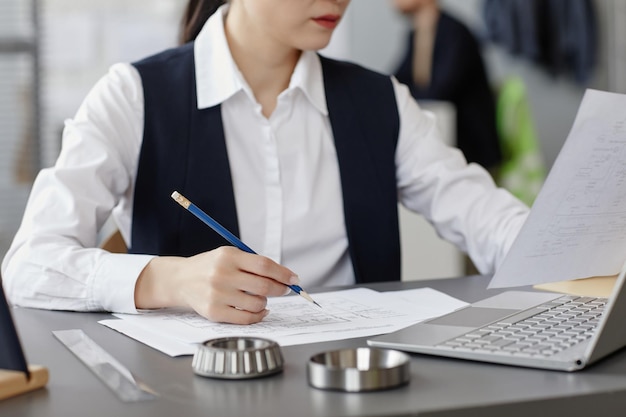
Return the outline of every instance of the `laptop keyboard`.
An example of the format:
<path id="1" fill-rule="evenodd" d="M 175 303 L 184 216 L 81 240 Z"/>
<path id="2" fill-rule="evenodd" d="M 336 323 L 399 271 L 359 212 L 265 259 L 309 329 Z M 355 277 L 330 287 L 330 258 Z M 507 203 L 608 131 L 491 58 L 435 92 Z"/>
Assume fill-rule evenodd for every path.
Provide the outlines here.
<path id="1" fill-rule="evenodd" d="M 511 317 L 469 332 L 463 335 L 442 343 L 439 345 L 457 350 L 469 350 L 477 352 L 500 352 L 515 355 L 550 356 L 569 348 L 590 338 L 593 334 L 607 302 L 607 298 L 581 297 L 566 295 L 531 309 L 536 313 L 525 318 L 523 314 L 517 314 Z"/>

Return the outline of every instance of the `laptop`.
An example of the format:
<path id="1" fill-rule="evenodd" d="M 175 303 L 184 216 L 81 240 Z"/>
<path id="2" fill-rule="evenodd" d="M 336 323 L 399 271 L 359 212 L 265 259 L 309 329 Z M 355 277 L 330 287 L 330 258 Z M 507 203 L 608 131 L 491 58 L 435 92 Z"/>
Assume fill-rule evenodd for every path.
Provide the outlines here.
<path id="1" fill-rule="evenodd" d="M 611 296 L 607 298 L 585 297 L 553 293 L 522 291 L 507 291 L 472 304 L 449 314 L 413 325 L 396 332 L 372 338 L 367 341 L 370 346 L 438 356 L 518 366 L 564 371 L 577 371 L 626 346 L 626 327 L 624 323 L 626 312 L 625 264 L 617 277 Z"/>

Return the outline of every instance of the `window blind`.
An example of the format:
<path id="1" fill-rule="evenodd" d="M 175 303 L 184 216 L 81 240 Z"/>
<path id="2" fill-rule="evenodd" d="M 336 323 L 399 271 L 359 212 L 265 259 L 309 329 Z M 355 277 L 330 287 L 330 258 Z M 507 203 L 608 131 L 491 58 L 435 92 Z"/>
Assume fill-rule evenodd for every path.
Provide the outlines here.
<path id="1" fill-rule="evenodd" d="M 0 196 L 0 257 L 4 257 L 19 224 L 32 182 L 33 176 L 39 167 L 38 158 L 39 83 L 38 56 L 37 0 L 1 0 L 0 5 Z"/>

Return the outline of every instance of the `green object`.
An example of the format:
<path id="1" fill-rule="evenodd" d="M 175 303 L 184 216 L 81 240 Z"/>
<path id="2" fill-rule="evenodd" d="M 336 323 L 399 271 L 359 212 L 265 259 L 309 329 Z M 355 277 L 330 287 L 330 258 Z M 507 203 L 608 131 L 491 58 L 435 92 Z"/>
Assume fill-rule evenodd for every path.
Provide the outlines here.
<path id="1" fill-rule="evenodd" d="M 539 192 L 545 179 L 547 170 L 542 156 L 541 150 L 532 119 L 525 86 L 522 80 L 516 76 L 506 80 L 501 86 L 496 105 L 496 118 L 503 159 L 501 166 L 496 179 L 499 185 L 508 190 L 522 201 L 531 206 Z"/>

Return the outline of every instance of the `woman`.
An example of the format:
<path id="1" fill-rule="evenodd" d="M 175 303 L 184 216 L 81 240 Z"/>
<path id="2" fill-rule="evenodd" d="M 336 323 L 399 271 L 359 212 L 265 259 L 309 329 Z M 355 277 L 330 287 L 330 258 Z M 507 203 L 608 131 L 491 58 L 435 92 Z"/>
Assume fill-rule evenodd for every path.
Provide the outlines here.
<path id="1" fill-rule="evenodd" d="M 88 95 L 74 119 L 66 124 L 62 150 L 56 165 L 39 173 L 20 228 L 1 268 L 7 291 L 14 304 L 44 308 L 127 312 L 171 306 L 190 307 L 210 320 L 242 324 L 258 322 L 267 315 L 267 297 L 285 294 L 285 284 L 299 282 L 305 287 L 400 279 L 397 200 L 431 220 L 441 235 L 469 252 L 482 272 L 491 272 L 502 259 L 525 218 L 528 209 L 504 190 L 497 189 L 484 169 L 466 163 L 461 153 L 440 143 L 433 118 L 419 109 L 406 87 L 385 76 L 351 65 L 322 58 L 314 52 L 328 44 L 350 1 L 344 0 L 233 0 L 216 9 L 214 1 L 191 1 L 186 16 L 202 27 L 194 41 L 133 64 L 116 64 Z M 223 240 L 169 198 L 173 190 L 180 191 L 262 255 L 253 255 L 225 245 Z M 95 247 L 97 232 L 111 213 L 129 248 L 129 254 L 114 254 Z M 184 31 L 193 37 L 198 31 L 193 26 Z"/>

